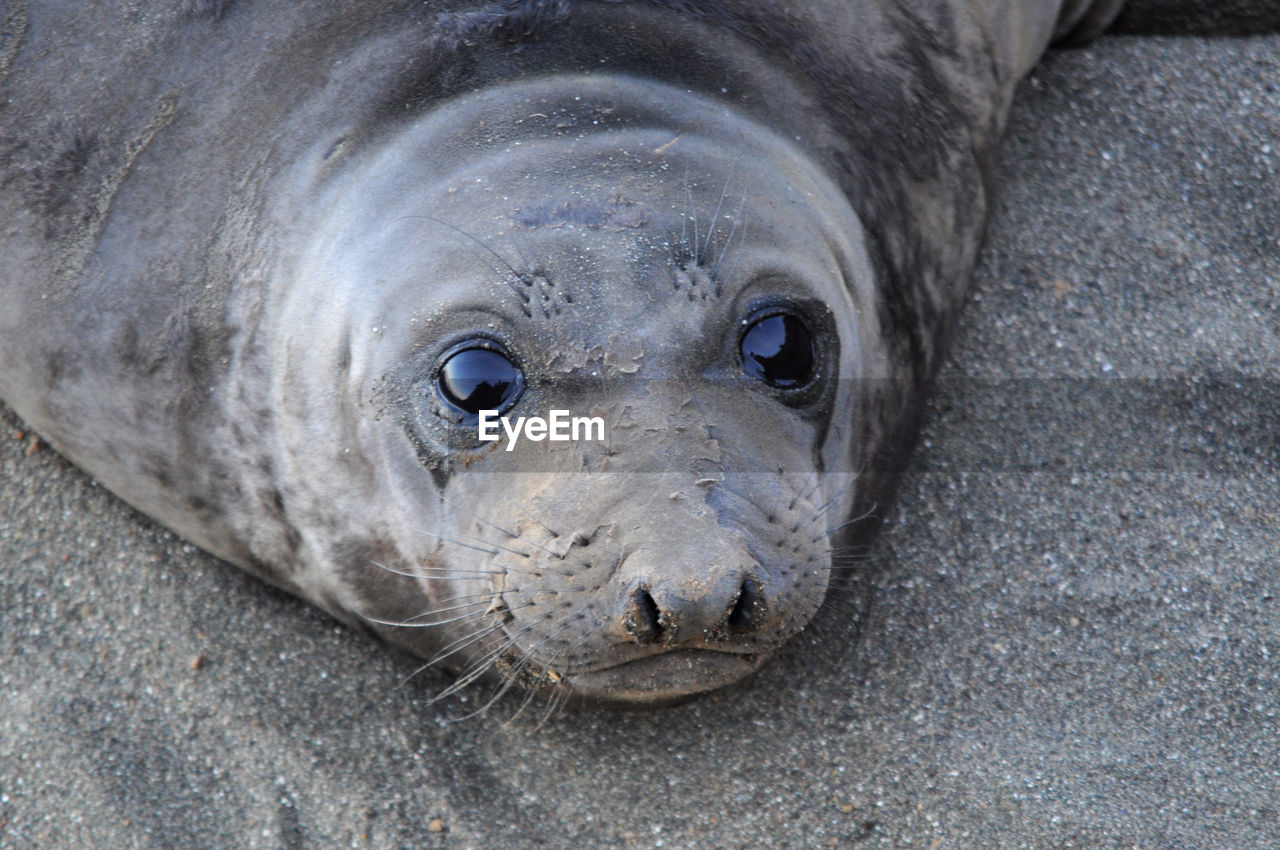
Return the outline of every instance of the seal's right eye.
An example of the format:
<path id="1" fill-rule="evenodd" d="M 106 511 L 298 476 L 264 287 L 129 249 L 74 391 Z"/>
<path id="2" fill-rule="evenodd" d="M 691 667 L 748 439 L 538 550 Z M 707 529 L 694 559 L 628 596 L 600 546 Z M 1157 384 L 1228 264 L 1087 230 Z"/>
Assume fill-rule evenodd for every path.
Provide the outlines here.
<path id="1" fill-rule="evenodd" d="M 522 372 L 502 353 L 486 347 L 475 346 L 461 349 L 448 356 L 441 366 L 436 382 L 440 395 L 453 407 L 467 414 L 476 415 L 482 410 L 497 410 L 504 413 L 514 403 L 523 387 Z"/>
<path id="2" fill-rule="evenodd" d="M 815 345 L 812 334 L 800 317 L 787 313 L 774 313 L 759 318 L 750 324 L 740 340 L 741 363 L 746 374 L 779 389 L 795 389 L 808 385 L 816 370 Z"/>

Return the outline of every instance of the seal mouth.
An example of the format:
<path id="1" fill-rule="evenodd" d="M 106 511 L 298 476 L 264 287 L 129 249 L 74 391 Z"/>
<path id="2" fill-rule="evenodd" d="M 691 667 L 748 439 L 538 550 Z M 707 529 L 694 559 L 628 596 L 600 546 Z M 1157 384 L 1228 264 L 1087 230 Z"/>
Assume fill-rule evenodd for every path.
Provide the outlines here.
<path id="1" fill-rule="evenodd" d="M 746 677 L 761 667 L 770 657 L 766 654 L 751 654 L 712 649 L 678 649 L 646 656 L 595 670 L 576 673 L 565 679 L 575 699 L 607 704 L 617 707 L 646 707 L 678 702 L 705 692 L 724 687 Z"/>

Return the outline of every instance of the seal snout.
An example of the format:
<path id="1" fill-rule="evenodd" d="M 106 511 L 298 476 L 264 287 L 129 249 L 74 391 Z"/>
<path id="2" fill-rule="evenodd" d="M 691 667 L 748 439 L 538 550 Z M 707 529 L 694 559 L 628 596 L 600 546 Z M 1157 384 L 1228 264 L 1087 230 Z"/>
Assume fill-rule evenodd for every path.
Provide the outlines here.
<path id="1" fill-rule="evenodd" d="M 736 586 L 722 581 L 710 586 L 703 585 L 705 592 L 698 593 L 698 585 L 686 583 L 680 591 L 660 586 L 656 590 L 645 584 L 638 584 L 628 595 L 622 621 L 623 629 L 635 643 L 671 645 L 686 642 L 724 641 L 756 630 L 761 624 L 766 605 L 758 582 L 750 576 L 743 576 Z"/>

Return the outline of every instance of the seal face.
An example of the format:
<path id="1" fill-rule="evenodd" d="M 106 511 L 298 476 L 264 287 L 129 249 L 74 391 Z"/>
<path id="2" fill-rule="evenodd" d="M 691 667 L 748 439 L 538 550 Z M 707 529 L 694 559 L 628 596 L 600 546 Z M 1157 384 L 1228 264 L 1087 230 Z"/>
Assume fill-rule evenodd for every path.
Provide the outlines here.
<path id="1" fill-rule="evenodd" d="M 214 553 L 423 658 L 461 671 L 452 691 L 480 677 L 610 703 L 657 703 L 716 688 L 753 672 L 814 617 L 832 581 L 833 537 L 881 493 L 904 446 L 976 253 L 986 206 L 981 176 L 1016 81 L 1052 39 L 1106 25 L 1118 2 L 1001 3 L 955 0 L 906 11 L 900 3 L 612 2 L 378 2 L 274 6 L 228 2 L 167 6 L 108 25 L 59 3 L 10 3 L 0 55 L 6 114 L 0 134 L 4 269 L 0 271 L 0 394 L 55 446 L 134 505 Z M 598 437 L 552 440 L 559 410 L 599 424 Z M 488 414 L 525 424 L 483 440 Z"/>
<path id="2" fill-rule="evenodd" d="M 299 477 L 290 492 L 324 493 L 311 470 L 329 471 L 339 452 L 359 452 L 387 493 L 363 492 L 345 508 L 341 535 L 310 537 L 322 557 L 339 564 L 352 527 L 371 527 L 397 513 L 394 570 L 418 577 L 419 608 L 361 609 L 387 639 L 417 649 L 420 636 L 447 622 L 456 641 L 434 653 L 460 663 L 463 683 L 491 668 L 531 684 L 555 683 L 582 697 L 611 701 L 669 700 L 733 681 L 756 668 L 808 622 L 823 600 L 831 565 L 830 531 L 852 504 L 858 379 L 875 363 L 875 331 L 859 317 L 849 281 L 872 279 L 857 220 L 840 191 L 787 141 L 700 96 L 630 78 L 596 76 L 512 83 L 446 105 L 371 150 L 341 179 L 319 187 L 298 178 L 300 198 L 319 198 L 305 250 L 278 276 L 289 281 L 267 337 L 283 344 L 274 381 L 287 409 L 307 411 L 283 436 Z M 559 408 L 602 420 L 601 440 L 480 442 L 476 425 L 482 409 L 529 418 Z M 344 417 L 308 376 L 323 374 L 339 352 L 354 394 L 375 387 L 367 402 L 377 416 L 358 422 L 345 440 L 317 442 L 314 424 Z M 438 150 L 471 149 L 466 161 L 439 161 Z M 336 507 L 328 495 L 304 509 L 322 516 Z M 406 171 L 434 176 L 405 193 Z M 555 175 L 555 200 L 545 199 L 546 179 L 529 175 Z M 339 324 L 329 320 L 333 302 L 348 305 Z M 339 527 L 332 516 L 308 526 Z M 832 426 L 833 411 L 853 413 Z"/>

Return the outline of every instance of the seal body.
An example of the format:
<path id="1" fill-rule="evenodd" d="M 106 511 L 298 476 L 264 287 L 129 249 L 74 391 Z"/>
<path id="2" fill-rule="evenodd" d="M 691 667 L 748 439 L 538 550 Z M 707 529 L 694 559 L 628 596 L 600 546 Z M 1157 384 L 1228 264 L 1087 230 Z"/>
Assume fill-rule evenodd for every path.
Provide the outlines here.
<path id="1" fill-rule="evenodd" d="M 201 546 L 416 655 L 460 669 L 459 687 L 481 676 L 606 702 L 657 703 L 725 685 L 758 668 L 818 611 L 834 575 L 833 538 L 883 492 L 914 429 L 917 410 L 976 256 L 985 214 L 984 174 L 1015 84 L 1052 40 L 1101 30 L 1119 10 L 1116 2 L 941 0 L 919 3 L 576 2 L 430 3 L 6 3 L 2 46 L 0 395 L 53 445 L 135 506 Z M 600 440 L 479 440 L 476 406 L 515 416 L 565 409 L 603 422 Z"/>

